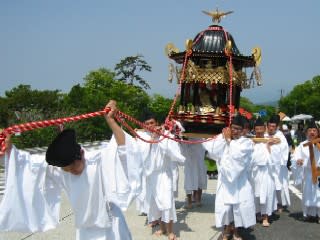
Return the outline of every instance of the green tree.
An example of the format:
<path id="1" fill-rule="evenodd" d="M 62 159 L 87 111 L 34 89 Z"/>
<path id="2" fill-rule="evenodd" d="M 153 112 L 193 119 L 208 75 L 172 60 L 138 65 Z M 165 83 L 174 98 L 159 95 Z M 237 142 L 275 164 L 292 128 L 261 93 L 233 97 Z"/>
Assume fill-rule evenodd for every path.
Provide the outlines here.
<path id="1" fill-rule="evenodd" d="M 59 90 L 50 91 L 48 90 L 40 91 L 31 89 L 30 85 L 18 85 L 18 86 L 9 91 L 5 92 L 6 97 L 4 98 L 7 109 L 6 117 L 7 115 L 7 127 L 16 124 L 49 119 L 56 118 L 57 114 L 62 107 L 64 96 Z M 56 129 L 54 128 L 43 128 L 36 130 L 23 132 L 20 137 L 14 138 L 15 145 L 21 148 L 47 145 L 50 141 L 50 136 L 54 136 Z"/>
<path id="2" fill-rule="evenodd" d="M 84 110 L 81 109 L 86 109 L 86 107 L 87 105 L 85 96 L 86 92 L 84 86 L 83 88 L 80 84 L 76 84 L 78 85 L 73 86 L 70 91 L 66 96 L 65 99 L 65 103 L 66 105 L 80 113 Z"/>
<path id="3" fill-rule="evenodd" d="M 240 97 L 240 107 L 245 109 L 247 111 L 252 113 L 255 112 L 256 109 L 255 106 L 248 98 L 244 97 Z"/>
<path id="4" fill-rule="evenodd" d="M 4 128 L 8 126 L 8 119 L 9 117 L 8 112 L 8 108 L 7 99 L 2 97 L 0 97 L 0 128 Z"/>
<path id="5" fill-rule="evenodd" d="M 265 121 L 269 119 L 269 115 L 270 116 L 276 112 L 276 111 L 275 107 L 266 105 L 260 105 L 262 104 L 257 105 L 251 102 L 248 98 L 244 97 L 241 97 L 240 100 L 240 106 L 249 112 L 253 113 L 257 113 L 261 110 L 263 109 L 266 110 L 267 114 L 266 116 L 262 116 L 262 119 Z"/>
<path id="6" fill-rule="evenodd" d="M 130 56 L 125 58 L 120 61 L 120 63 L 116 64 L 115 69 L 116 75 L 118 78 L 118 80 L 125 82 L 130 85 L 133 85 L 135 81 L 145 89 L 150 89 L 150 85 L 148 84 L 144 78 L 139 75 L 140 72 L 145 71 L 151 72 L 151 66 L 149 66 L 147 62 L 143 59 L 143 56 L 138 54 L 138 55 L 134 56 Z"/>
<path id="7" fill-rule="evenodd" d="M 140 118 L 144 108 L 143 106 L 148 106 L 149 98 L 146 92 L 140 88 L 136 86 L 124 83 L 115 79 L 115 75 L 112 71 L 102 68 L 96 71 L 92 71 L 85 77 L 85 81 L 84 88 L 86 92 L 87 104 L 91 110 L 98 110 L 105 105 L 108 100 L 113 99 L 118 102 L 119 109 L 124 112 L 130 114 L 135 117 Z"/>
<path id="8" fill-rule="evenodd" d="M 148 107 L 152 113 L 154 113 L 158 120 L 159 121 L 162 123 L 166 118 L 168 114 L 173 101 L 172 99 L 166 98 L 158 94 L 155 94 L 151 99 L 148 105 Z"/>
<path id="9" fill-rule="evenodd" d="M 105 68 L 101 68 L 97 70 L 89 72 L 84 79 L 85 80 L 83 88 L 78 85 L 73 87 L 67 97 L 67 102 L 76 112 L 76 108 L 79 107 L 78 114 L 102 110 L 108 101 L 112 99 L 116 100 L 118 104 L 118 108 L 125 113 L 136 118 L 140 118 L 146 110 L 144 106 L 148 106 L 149 98 L 145 91 L 138 87 L 124 83 L 115 79 L 115 73 Z M 69 126 L 77 129 L 79 141 L 86 141 L 101 140 L 111 136 L 111 131 L 107 126 L 104 117 L 96 117 L 74 123 L 70 123 Z"/>
<path id="10" fill-rule="evenodd" d="M 8 102 L 11 107 L 16 107 L 17 109 L 21 109 L 26 106 L 30 106 L 31 105 L 38 109 L 44 108 L 48 106 L 52 107 L 57 108 L 59 104 L 61 99 L 63 98 L 63 94 L 60 93 L 60 90 L 55 90 L 51 91 L 47 90 L 42 91 L 36 90 L 32 90 L 30 85 L 23 85 L 21 84 L 9 91 L 5 91 L 5 95 L 8 99 Z"/>
<path id="11" fill-rule="evenodd" d="M 303 84 L 296 85 L 290 93 L 286 96 L 280 99 L 279 103 L 279 107 L 280 111 L 284 112 L 288 115 L 292 116 L 293 115 L 302 113 L 311 114 L 314 118 L 319 119 L 320 117 L 320 111 L 319 113 L 320 105 L 319 99 L 320 97 L 320 75 L 316 76 L 312 78 L 314 79 L 305 81 Z"/>

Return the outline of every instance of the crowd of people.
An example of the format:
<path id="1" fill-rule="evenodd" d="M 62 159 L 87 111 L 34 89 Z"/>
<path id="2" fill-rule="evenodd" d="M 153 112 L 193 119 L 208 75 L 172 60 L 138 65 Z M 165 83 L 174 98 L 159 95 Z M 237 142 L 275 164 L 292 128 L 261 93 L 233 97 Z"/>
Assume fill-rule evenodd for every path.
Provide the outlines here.
<path id="1" fill-rule="evenodd" d="M 108 144 L 99 150 L 87 152 L 77 143 L 75 131 L 70 129 L 62 130 L 49 146 L 45 157 L 17 149 L 11 142 L 9 135 L 6 139 L 6 151 L 1 153 L 1 162 L 6 168 L 6 191 L 0 206 L 0 231 L 26 231 L 30 232 L 45 231 L 56 227 L 59 222 L 59 212 L 61 200 L 61 190 L 65 191 L 72 206 L 75 217 L 76 239 L 131 240 L 132 236 L 122 213 L 135 198 L 137 214 L 146 215 L 149 226 L 158 228 L 155 232 L 156 236 L 167 235 L 169 240 L 177 239 L 174 229 L 174 224 L 177 220 L 175 201 L 177 195 L 180 165 L 184 168 L 184 186 L 186 197 L 185 208 L 201 207 L 202 191 L 207 188 L 205 157 L 209 158 L 216 163 L 218 172 L 214 214 L 216 227 L 222 229 L 222 239 L 242 240 L 239 227 L 247 228 L 260 222 L 265 228 L 270 226 L 270 216 L 276 211 L 281 212 L 290 205 L 289 184 L 290 170 L 296 184 L 301 184 L 303 193 L 302 204 L 303 215 L 307 221 L 319 221 L 320 213 L 320 182 L 315 183 L 312 173 L 310 158 L 319 171 L 320 161 L 320 145 L 317 145 L 320 131 L 312 120 L 304 130 L 299 127 L 296 135 L 285 125 L 280 126 L 280 117 L 274 114 L 265 124 L 260 117 L 255 121 L 252 130 L 244 116 L 237 115 L 233 118 L 230 126 L 223 129 L 214 139 L 197 144 L 180 143 L 168 138 L 163 139 L 160 132 L 173 137 L 173 133 L 163 128 L 151 114 L 143 122 L 148 129 L 137 130 L 138 138 L 128 134 L 115 122 L 114 115 L 117 110 L 115 101 L 111 101 L 105 106 L 111 109 L 105 116 L 106 122 L 115 134 Z"/>

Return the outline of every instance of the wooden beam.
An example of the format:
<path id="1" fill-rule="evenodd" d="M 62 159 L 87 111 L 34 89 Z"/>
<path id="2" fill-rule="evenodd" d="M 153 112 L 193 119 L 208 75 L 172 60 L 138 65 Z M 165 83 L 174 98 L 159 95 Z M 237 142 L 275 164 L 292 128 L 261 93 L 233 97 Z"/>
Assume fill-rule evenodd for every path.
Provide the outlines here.
<path id="1" fill-rule="evenodd" d="M 320 138 L 318 138 L 303 144 L 304 147 L 308 146 L 309 147 L 310 161 L 311 165 L 312 179 L 313 184 L 317 184 L 318 180 L 318 177 L 320 177 L 320 171 L 316 164 L 314 152 L 314 145 L 316 145 L 319 149 L 319 146 Z"/>

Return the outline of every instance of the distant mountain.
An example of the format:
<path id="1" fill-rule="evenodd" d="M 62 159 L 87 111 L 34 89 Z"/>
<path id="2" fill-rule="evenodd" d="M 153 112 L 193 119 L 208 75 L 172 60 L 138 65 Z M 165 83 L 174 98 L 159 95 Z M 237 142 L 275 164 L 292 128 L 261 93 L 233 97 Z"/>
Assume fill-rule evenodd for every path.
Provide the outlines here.
<path id="1" fill-rule="evenodd" d="M 255 105 L 264 105 L 276 107 L 278 105 L 278 101 L 269 101 L 267 102 L 255 103 Z"/>

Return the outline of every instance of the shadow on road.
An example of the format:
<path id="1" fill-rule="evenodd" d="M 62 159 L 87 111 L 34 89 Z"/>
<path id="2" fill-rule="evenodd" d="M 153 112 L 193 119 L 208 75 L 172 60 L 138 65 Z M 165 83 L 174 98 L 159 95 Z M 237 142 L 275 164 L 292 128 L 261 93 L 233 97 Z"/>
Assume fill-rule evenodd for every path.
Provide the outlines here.
<path id="1" fill-rule="evenodd" d="M 280 219 L 280 215 L 276 213 L 273 213 L 269 218 L 270 223 L 272 224 L 274 222 L 278 221 Z"/>
<path id="2" fill-rule="evenodd" d="M 189 209 L 186 209 L 185 206 L 186 202 L 184 201 L 180 201 L 176 200 L 175 202 L 177 213 L 177 223 L 174 224 L 175 232 L 178 238 L 180 236 L 180 232 L 194 232 L 194 229 L 192 225 L 188 226 L 188 221 L 187 219 L 189 214 L 212 214 L 212 225 L 214 222 L 214 210 L 215 194 L 207 193 L 203 193 L 202 196 L 202 202 L 201 206 L 196 206 L 198 205 L 193 204 L 193 208 Z"/>
<path id="3" fill-rule="evenodd" d="M 242 238 L 246 240 L 256 240 L 256 238 L 253 234 L 253 229 L 251 228 L 246 228 L 248 229 L 243 228 L 239 228 L 239 233 Z"/>
<path id="4" fill-rule="evenodd" d="M 251 228 L 246 228 L 248 229 L 243 228 L 239 228 L 239 233 L 243 240 L 254 240 L 258 239 L 253 235 L 253 229 Z M 219 238 L 216 240 L 222 240 L 223 238 L 222 239 L 222 234 L 220 234 Z M 217 229 L 216 229 L 217 231 L 219 230 Z"/>
<path id="5" fill-rule="evenodd" d="M 300 212 L 295 212 L 291 213 L 288 215 L 289 217 L 294 219 L 298 221 L 304 222 L 303 214 L 300 210 Z"/>

